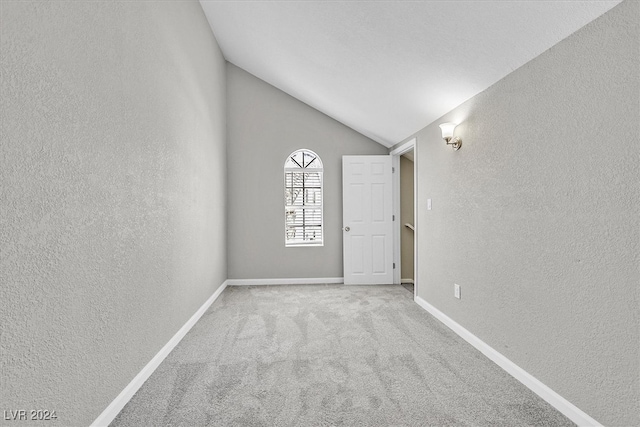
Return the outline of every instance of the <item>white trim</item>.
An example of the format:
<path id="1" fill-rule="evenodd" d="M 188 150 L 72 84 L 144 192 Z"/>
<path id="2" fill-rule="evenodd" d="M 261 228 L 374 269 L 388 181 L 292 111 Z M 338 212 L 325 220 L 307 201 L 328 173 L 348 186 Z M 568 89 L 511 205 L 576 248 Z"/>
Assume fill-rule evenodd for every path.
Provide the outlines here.
<path id="1" fill-rule="evenodd" d="M 390 152 L 391 155 L 398 156 L 404 154 L 412 149 L 413 149 L 416 144 L 417 140 L 418 139 L 414 137 Z"/>
<path id="2" fill-rule="evenodd" d="M 109 405 L 95 420 L 90 427 L 106 427 L 113 421 L 118 414 L 167 356 L 195 324 L 224 290 L 228 284 L 228 279 L 211 296 L 162 348 L 133 379 Z"/>
<path id="3" fill-rule="evenodd" d="M 404 284 L 414 284 L 414 280 L 413 279 L 405 278 L 403 279 L 401 279 L 401 283 Z"/>
<path id="4" fill-rule="evenodd" d="M 418 286 L 419 282 L 418 279 L 419 275 L 418 268 L 419 265 L 418 260 L 418 225 L 419 221 L 418 208 L 418 159 L 418 149 L 417 138 L 413 138 L 414 166 L 414 196 L 414 246 L 414 275 L 413 273 L 414 281 L 414 300 L 418 295 Z"/>
<path id="5" fill-rule="evenodd" d="M 401 239 L 402 225 L 400 219 L 400 203 L 400 156 L 414 149 L 414 233 L 415 233 L 417 218 L 416 212 L 417 200 L 417 193 L 416 189 L 417 185 L 417 159 L 416 152 L 417 138 L 414 137 L 388 153 L 392 156 L 392 166 L 396 172 L 393 175 L 393 193 L 392 197 L 393 209 L 393 214 L 397 220 L 394 225 L 393 238 L 394 262 L 397 267 L 394 271 L 393 284 L 402 284 L 401 273 Z M 415 262 L 417 250 L 417 234 L 414 234 L 414 278 L 416 276 L 417 265 Z M 414 297 L 417 295 L 414 287 Z"/>
<path id="6" fill-rule="evenodd" d="M 443 323 L 458 335 L 481 352 L 500 367 L 567 417 L 579 426 L 584 426 L 603 427 L 601 424 L 557 393 L 484 342 L 476 336 L 446 315 L 420 297 L 416 297 L 415 302 Z"/>
<path id="7" fill-rule="evenodd" d="M 268 285 L 289 285 L 312 284 L 343 284 L 345 280 L 341 277 L 331 277 L 329 278 L 291 278 L 269 279 L 230 279 L 226 282 L 228 286 L 245 286 Z"/>

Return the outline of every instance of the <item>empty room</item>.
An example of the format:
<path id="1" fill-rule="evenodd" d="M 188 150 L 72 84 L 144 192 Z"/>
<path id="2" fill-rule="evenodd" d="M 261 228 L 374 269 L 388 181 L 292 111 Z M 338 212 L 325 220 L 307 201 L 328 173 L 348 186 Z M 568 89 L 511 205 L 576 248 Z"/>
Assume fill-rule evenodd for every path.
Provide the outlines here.
<path id="1" fill-rule="evenodd" d="M 424 1 L 0 0 L 0 426 L 640 426 L 640 1 L 588 1 Z"/>

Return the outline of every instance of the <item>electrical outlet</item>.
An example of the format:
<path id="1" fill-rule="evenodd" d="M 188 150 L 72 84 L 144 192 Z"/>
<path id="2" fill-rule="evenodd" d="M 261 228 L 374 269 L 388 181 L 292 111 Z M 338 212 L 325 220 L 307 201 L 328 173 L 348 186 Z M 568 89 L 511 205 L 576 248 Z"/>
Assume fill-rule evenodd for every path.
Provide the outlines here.
<path id="1" fill-rule="evenodd" d="M 460 285 L 456 284 L 454 284 L 454 294 L 455 298 L 461 299 L 461 294 Z"/>

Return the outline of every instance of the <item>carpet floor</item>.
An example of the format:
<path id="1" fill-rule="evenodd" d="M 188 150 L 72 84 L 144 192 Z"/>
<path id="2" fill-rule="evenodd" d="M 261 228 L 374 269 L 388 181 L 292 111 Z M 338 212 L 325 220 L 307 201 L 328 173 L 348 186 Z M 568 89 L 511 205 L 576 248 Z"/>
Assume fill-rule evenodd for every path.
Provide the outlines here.
<path id="1" fill-rule="evenodd" d="M 411 292 L 412 296 L 414 292 L 414 285 L 411 283 L 402 283 L 402 286 L 406 289 Z"/>
<path id="2" fill-rule="evenodd" d="M 134 396 L 112 423 L 113 427 L 138 426 L 564 426 L 574 424 L 451 331 L 412 301 L 412 295 L 401 286 L 296 285 L 278 286 L 228 287 Z"/>

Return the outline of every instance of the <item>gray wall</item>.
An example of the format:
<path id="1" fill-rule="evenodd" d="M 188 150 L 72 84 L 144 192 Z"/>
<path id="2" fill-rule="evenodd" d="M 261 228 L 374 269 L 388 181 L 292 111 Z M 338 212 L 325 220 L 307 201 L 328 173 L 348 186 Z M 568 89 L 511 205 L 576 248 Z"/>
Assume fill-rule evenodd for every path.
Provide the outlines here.
<path id="1" fill-rule="evenodd" d="M 2 324 L 1 409 L 54 409 L 59 419 L 46 425 L 89 425 L 226 279 L 225 63 L 198 2 L 1 2 L 1 90 L 0 225 L 0 305 Z"/>
<path id="2" fill-rule="evenodd" d="M 387 154 L 387 149 L 230 63 L 227 68 L 228 112 L 229 245 L 228 259 L 229 279 L 342 277 L 342 155 Z M 284 247 L 284 185 L 283 168 L 286 157 L 299 148 L 308 148 L 321 156 L 324 166 L 324 247 Z"/>
<path id="3" fill-rule="evenodd" d="M 430 303 L 604 425 L 630 426 L 640 424 L 638 303 L 639 275 L 639 92 L 639 3 L 626 1 L 483 92 L 417 133 L 419 236 L 418 295 Z M 464 141 L 458 153 L 445 146 L 437 124 L 448 121 L 462 123 L 455 131 Z M 453 283 L 462 286 L 462 300 L 453 298 Z M 426 211 L 426 198 L 433 198 L 433 211 Z"/>
<path id="4" fill-rule="evenodd" d="M 400 156 L 400 203 L 401 237 L 401 279 L 414 279 L 414 232 L 403 224 L 407 223 L 415 225 L 414 216 L 414 162 L 404 156 Z"/>

